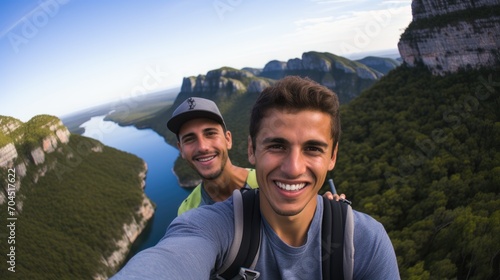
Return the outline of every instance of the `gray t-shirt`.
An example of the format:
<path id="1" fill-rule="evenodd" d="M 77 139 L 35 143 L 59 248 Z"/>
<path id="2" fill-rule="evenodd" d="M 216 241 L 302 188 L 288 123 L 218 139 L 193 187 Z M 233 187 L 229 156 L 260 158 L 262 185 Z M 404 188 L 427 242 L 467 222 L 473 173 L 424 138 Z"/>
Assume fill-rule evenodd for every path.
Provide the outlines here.
<path id="1" fill-rule="evenodd" d="M 204 206 L 191 210 L 176 218 L 170 225 L 165 236 L 156 246 L 144 250 L 135 255 L 111 280 L 130 279 L 210 279 L 221 265 L 232 243 L 234 228 L 232 198 L 209 206 Z M 299 247 L 292 247 L 281 241 L 269 225 L 263 219 L 263 238 L 259 258 L 255 270 L 261 273 L 259 280 L 272 279 L 321 279 L 321 222 L 323 210 L 323 199 L 318 195 L 316 213 L 310 226 L 305 244 Z M 393 247 L 385 230 L 381 224 L 369 216 L 353 210 L 354 224 L 354 279 L 400 279 L 396 258 Z"/>

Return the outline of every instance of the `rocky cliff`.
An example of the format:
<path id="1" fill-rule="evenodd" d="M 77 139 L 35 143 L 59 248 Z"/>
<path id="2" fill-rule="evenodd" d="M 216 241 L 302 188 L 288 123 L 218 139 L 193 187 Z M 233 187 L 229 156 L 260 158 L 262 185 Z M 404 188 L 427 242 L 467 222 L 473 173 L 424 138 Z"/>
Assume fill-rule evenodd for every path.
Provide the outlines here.
<path id="1" fill-rule="evenodd" d="M 43 166 L 45 159 L 45 155 L 56 151 L 60 144 L 67 144 L 69 141 L 70 133 L 68 130 L 58 118 L 46 115 L 40 115 L 31 119 L 25 124 L 15 118 L 0 116 L 0 147 L 0 168 L 6 169 L 13 168 L 17 171 L 17 175 L 22 179 L 26 174 L 27 169 L 31 164 L 35 170 L 34 177 L 35 182 L 40 176 L 44 176 L 44 174 L 54 168 L 54 165 Z M 19 189 L 21 180 L 16 180 L 18 191 Z M 0 205 L 2 202 L 2 194 L 0 191 Z"/>
<path id="2" fill-rule="evenodd" d="M 412 5 L 413 20 L 402 35 L 398 47 L 402 58 L 407 65 L 412 66 L 422 62 L 435 74 L 454 73 L 461 69 L 495 68 L 500 62 L 500 0 L 482 0 L 476 1 L 468 0 L 454 1 L 440 0 L 436 1 L 420 0 L 413 0 Z"/>
<path id="3" fill-rule="evenodd" d="M 239 70 L 227 67 L 225 67 L 218 69 L 209 71 L 206 75 L 199 75 L 196 77 L 193 76 L 184 78 L 181 87 L 181 94 L 183 93 L 190 96 L 193 95 L 211 95 L 212 98 L 218 98 L 238 93 L 251 92 L 260 92 L 264 87 L 270 85 L 267 81 L 254 75 L 252 72 L 245 70 Z"/>
<path id="4" fill-rule="evenodd" d="M 16 224 L 24 230 L 15 233 L 16 240 L 23 244 L 19 250 L 25 250 L 25 254 L 40 250 L 41 242 L 33 243 L 26 240 L 33 240 L 41 236 L 52 236 L 49 241 L 54 259 L 65 258 L 64 253 L 56 253 L 58 248 L 80 247 L 81 255 L 85 257 L 85 249 L 97 246 L 95 260 L 86 260 L 85 263 L 102 263 L 90 265 L 86 274 L 68 274 L 76 278 L 84 278 L 104 279 L 117 270 L 126 257 L 131 246 L 154 214 L 154 206 L 144 193 L 147 165 L 140 159 L 134 156 L 105 146 L 95 140 L 77 135 L 72 135 L 57 117 L 46 115 L 39 115 L 24 123 L 12 117 L 0 116 L 0 177 L 2 182 L 0 190 L 0 217 L 5 221 L 7 212 L 12 217 L 19 218 Z M 45 261 L 38 259 L 23 260 L 24 265 L 31 266 L 25 273 L 32 269 L 37 270 L 31 260 L 38 264 Z M 70 265 L 72 271 L 82 271 L 79 261 Z M 6 251 L 7 241 L 0 244 L 1 251 Z M 97 239 L 106 246 L 100 246 L 92 241 Z M 25 279 L 31 279 L 30 274 L 22 274 Z M 39 226 L 46 223 L 49 228 Z M 81 227 L 88 230 L 74 230 Z"/>
<path id="5" fill-rule="evenodd" d="M 358 61 L 353 61 L 330 53 L 306 52 L 299 58 L 290 59 L 286 62 L 275 60 L 268 62 L 263 69 L 245 68 L 241 70 L 225 67 L 210 71 L 205 75 L 192 76 L 184 78 L 180 93 L 174 106 L 189 96 L 202 96 L 212 99 L 224 98 L 236 93 L 258 93 L 271 84 L 274 80 L 279 79 L 287 75 L 295 75 L 306 76 L 334 90 L 338 95 L 341 102 L 346 103 L 360 94 L 360 92 L 370 86 L 383 76 L 383 72 L 374 69 L 378 67 L 386 73 L 400 65 L 394 60 L 377 58 L 373 57 Z M 370 62 L 374 68 L 368 66 Z"/>
<path id="6" fill-rule="evenodd" d="M 307 52 L 302 54 L 302 58 L 296 58 L 290 59 L 286 62 L 282 61 L 274 60 L 267 63 L 259 76 L 275 79 L 279 79 L 288 75 L 293 75 L 306 76 L 326 86 L 336 92 L 341 103 L 346 103 L 353 99 L 383 76 L 382 73 L 362 63 L 355 61 L 329 53 Z"/>
<path id="7" fill-rule="evenodd" d="M 283 62 L 274 60 L 266 64 L 261 74 L 263 76 L 271 76 L 275 78 L 277 73 L 272 72 L 281 72 L 277 78 L 283 77 L 293 71 L 310 71 L 315 72 L 330 73 L 336 70 L 348 74 L 353 74 L 357 76 L 361 79 L 378 80 L 382 75 L 381 73 L 361 63 L 328 53 L 308 52 L 302 54 L 302 59 L 296 58 L 290 59 L 286 62 Z"/>

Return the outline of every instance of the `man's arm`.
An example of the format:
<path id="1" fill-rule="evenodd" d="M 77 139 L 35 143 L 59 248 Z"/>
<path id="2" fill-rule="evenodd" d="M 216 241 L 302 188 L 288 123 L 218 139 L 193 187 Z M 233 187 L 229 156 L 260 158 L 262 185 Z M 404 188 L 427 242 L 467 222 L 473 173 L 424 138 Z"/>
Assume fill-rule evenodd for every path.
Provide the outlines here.
<path id="1" fill-rule="evenodd" d="M 232 241 L 232 234 L 234 230 L 234 223 L 232 219 L 232 204 L 226 203 L 219 205 L 206 206 L 191 210 L 176 218 L 170 225 L 164 238 L 155 246 L 144 250 L 135 255 L 111 280 L 132 279 L 209 279 L 211 274 L 215 270 L 214 264 L 220 264 L 226 250 Z M 225 211 L 222 216 L 218 214 Z"/>
<path id="2" fill-rule="evenodd" d="M 200 242 L 194 237 L 187 238 L 171 238 L 163 240 L 153 247 L 143 250 L 136 255 L 128 262 L 124 268 L 111 278 L 112 280 L 127 279 L 208 279 L 209 277 L 211 268 L 208 261 L 213 261 L 211 264 L 215 263 L 215 252 L 208 242 Z M 191 245 L 198 244 L 196 249 Z"/>

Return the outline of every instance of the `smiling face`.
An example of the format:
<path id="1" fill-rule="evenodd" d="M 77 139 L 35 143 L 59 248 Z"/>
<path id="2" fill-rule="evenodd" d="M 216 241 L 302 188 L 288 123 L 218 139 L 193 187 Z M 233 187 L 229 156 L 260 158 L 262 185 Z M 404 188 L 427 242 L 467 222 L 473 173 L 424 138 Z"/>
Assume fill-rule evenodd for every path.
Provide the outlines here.
<path id="1" fill-rule="evenodd" d="M 228 131 L 225 132 L 220 124 L 210 119 L 203 118 L 199 118 L 185 122 L 179 131 L 178 136 L 179 141 L 177 144 L 180 151 L 181 155 L 193 169 L 197 171 L 202 178 L 210 180 L 214 179 L 220 176 L 225 166 L 228 159 L 228 150 L 231 150 L 232 142 L 231 133 Z"/>
<path id="2" fill-rule="evenodd" d="M 313 110 L 301 110 L 297 112 L 291 112 L 275 109 L 270 109 L 266 113 L 260 124 L 258 132 L 255 138 L 255 143 L 249 137 L 248 151 L 250 163 L 255 165 L 261 196 L 261 210 L 264 215 L 294 216 L 304 214 L 312 217 L 316 209 L 316 197 L 325 180 L 327 171 L 332 170 L 335 165 L 336 157 L 334 150 L 331 129 L 331 119 L 328 114 Z M 251 145 L 255 144 L 255 151 Z"/>

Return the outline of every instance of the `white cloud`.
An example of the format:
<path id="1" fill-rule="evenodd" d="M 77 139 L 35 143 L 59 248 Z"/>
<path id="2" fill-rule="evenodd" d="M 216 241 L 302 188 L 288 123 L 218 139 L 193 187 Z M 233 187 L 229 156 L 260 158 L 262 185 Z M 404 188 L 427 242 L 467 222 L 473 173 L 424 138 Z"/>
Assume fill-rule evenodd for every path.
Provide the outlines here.
<path id="1" fill-rule="evenodd" d="M 311 25 L 319 24 L 327 22 L 331 22 L 333 20 L 333 16 L 331 16 L 327 17 L 315 18 L 303 19 L 295 21 L 295 25 L 300 27 L 301 26 Z"/>
<path id="2" fill-rule="evenodd" d="M 286 34 L 283 38 L 290 42 L 297 38 L 302 38 L 300 43 L 306 46 L 316 46 L 316 48 L 310 47 L 308 49 L 318 49 L 328 51 L 340 55 L 346 55 L 351 53 L 362 52 L 372 49 L 387 49 L 396 48 L 400 33 L 408 25 L 411 20 L 411 9 L 409 1 L 385 1 L 378 9 L 374 9 L 351 12 L 335 17 L 333 16 L 302 19 L 295 22 L 296 28 L 293 33 Z"/>

